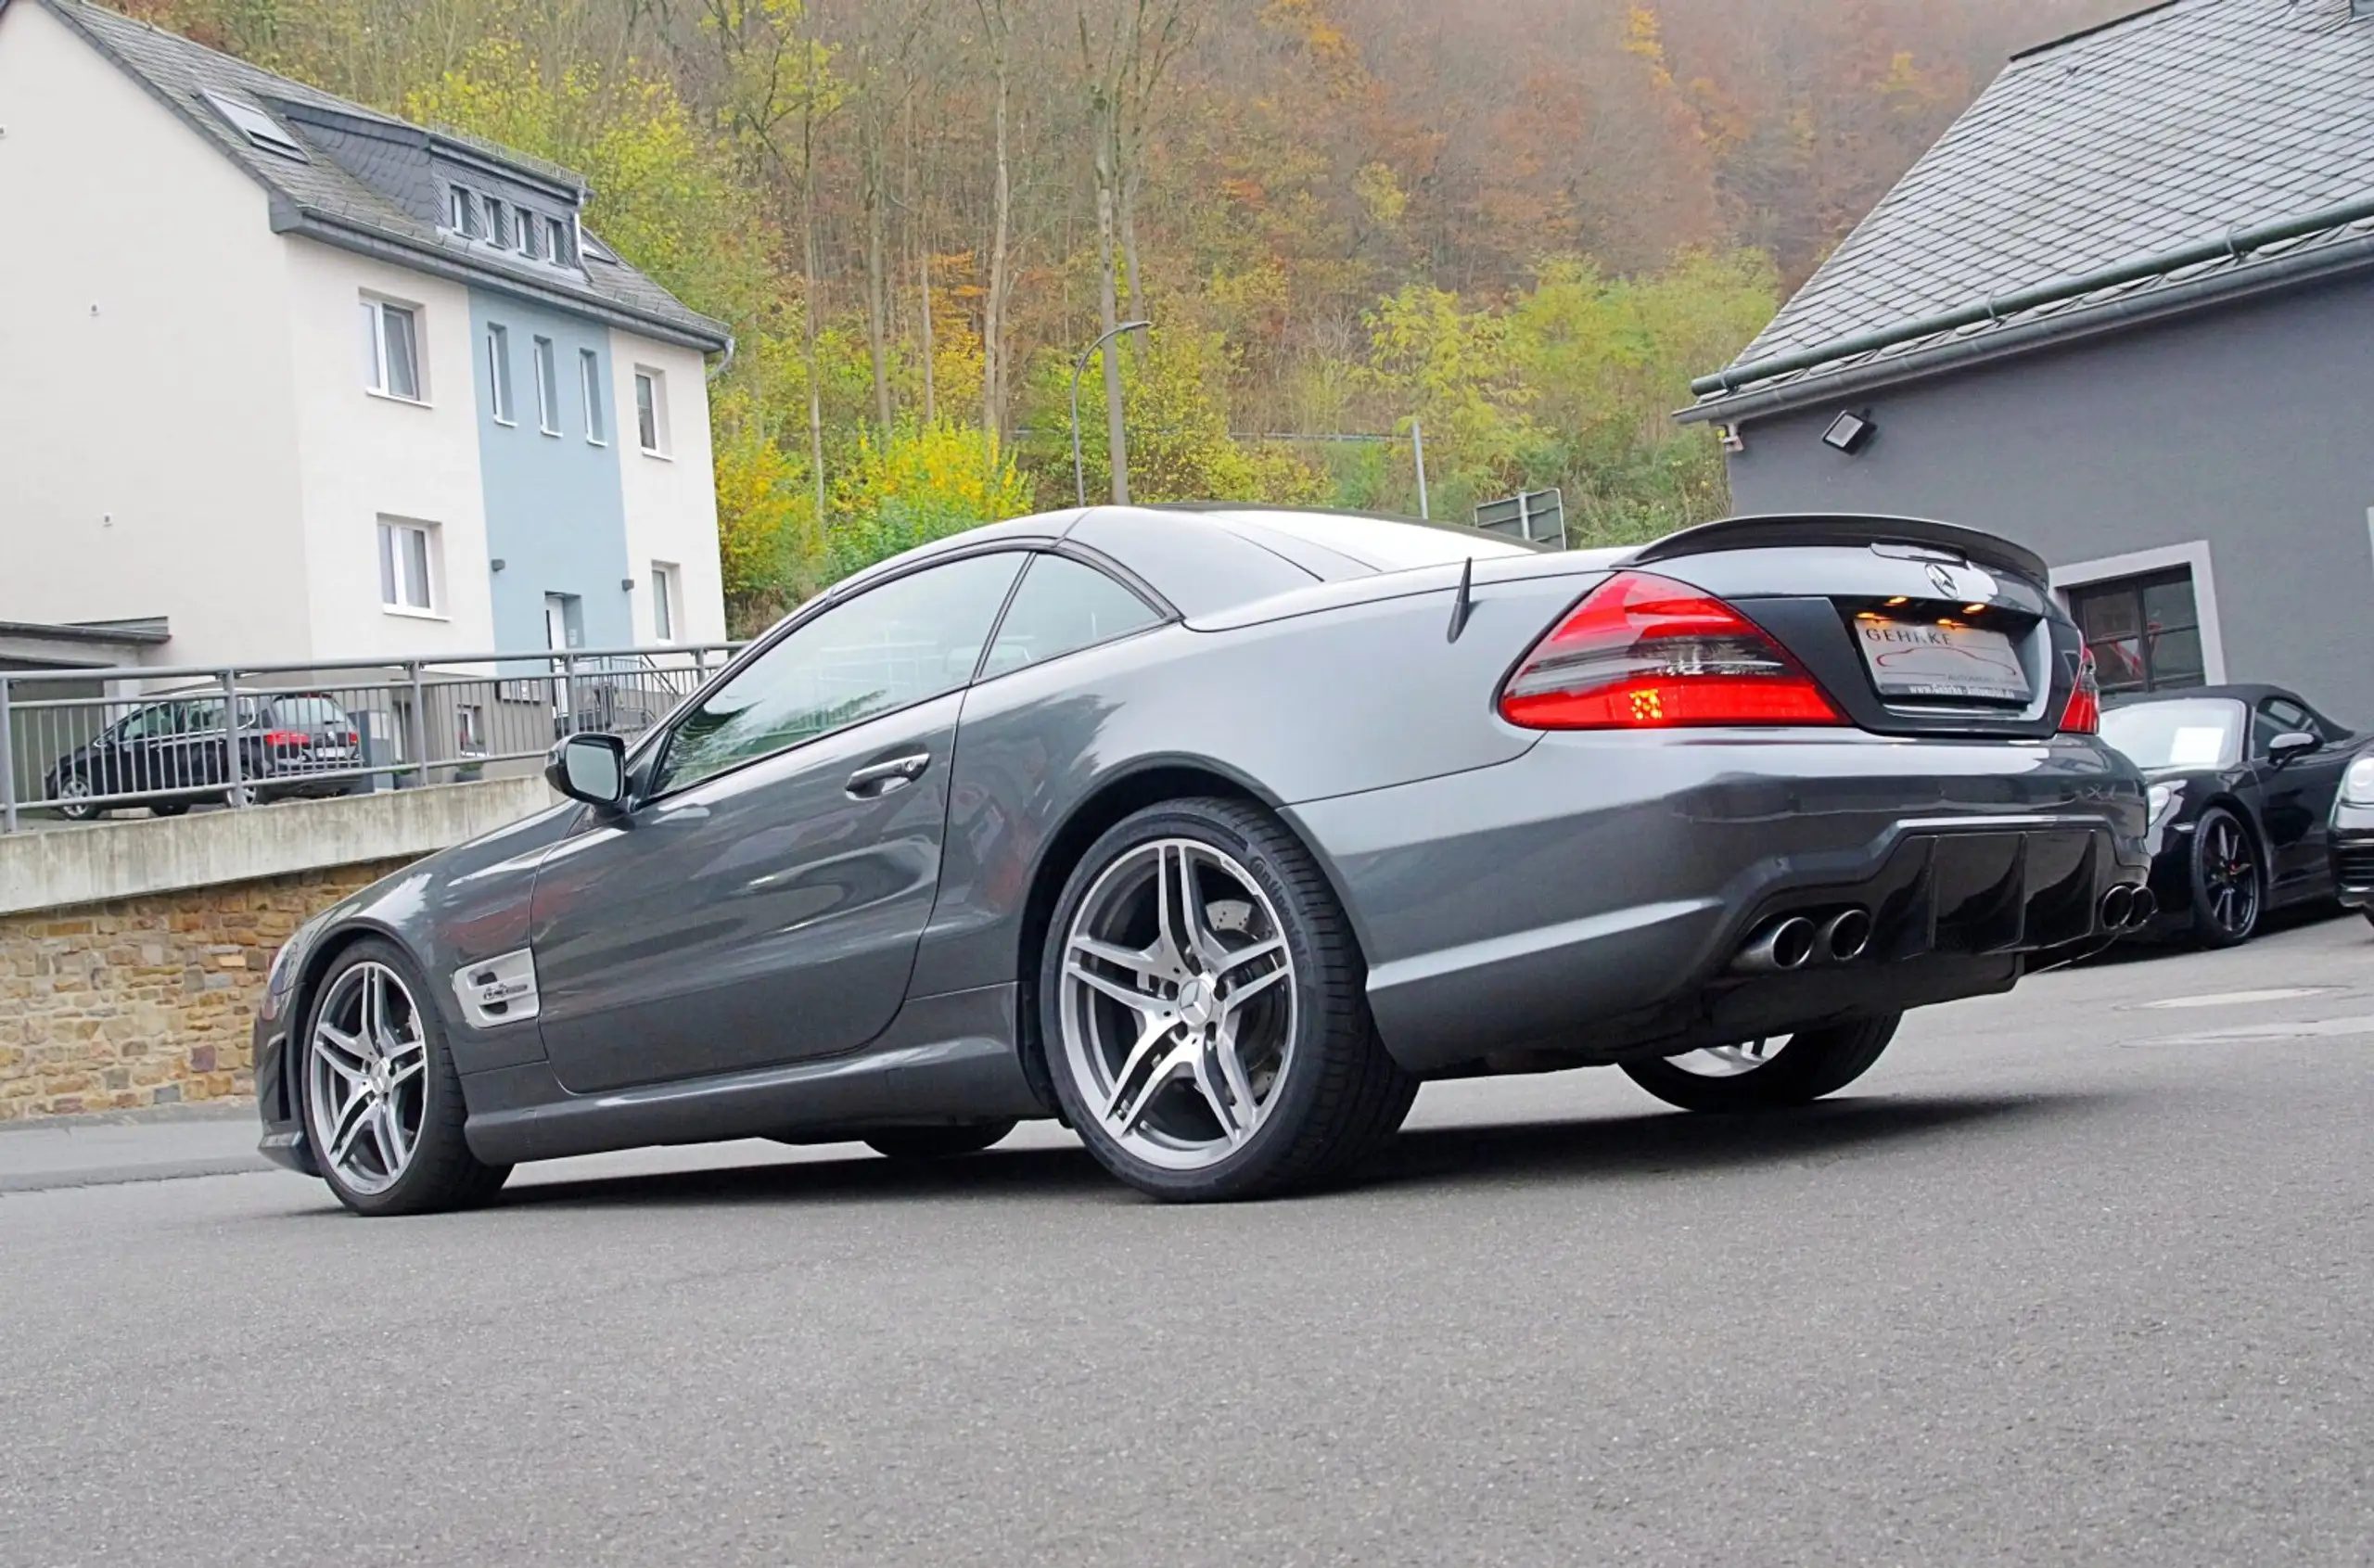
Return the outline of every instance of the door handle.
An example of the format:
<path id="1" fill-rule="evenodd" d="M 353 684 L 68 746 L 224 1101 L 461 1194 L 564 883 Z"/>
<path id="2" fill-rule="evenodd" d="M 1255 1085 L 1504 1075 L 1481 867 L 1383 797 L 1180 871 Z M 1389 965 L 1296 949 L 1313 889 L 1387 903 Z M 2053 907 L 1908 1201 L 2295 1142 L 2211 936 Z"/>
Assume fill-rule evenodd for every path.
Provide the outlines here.
<path id="1" fill-rule="evenodd" d="M 923 775 L 932 759 L 929 752 L 918 752 L 862 767 L 853 772 L 846 782 L 845 792 L 854 798 L 864 799 L 877 798 L 907 786 Z"/>

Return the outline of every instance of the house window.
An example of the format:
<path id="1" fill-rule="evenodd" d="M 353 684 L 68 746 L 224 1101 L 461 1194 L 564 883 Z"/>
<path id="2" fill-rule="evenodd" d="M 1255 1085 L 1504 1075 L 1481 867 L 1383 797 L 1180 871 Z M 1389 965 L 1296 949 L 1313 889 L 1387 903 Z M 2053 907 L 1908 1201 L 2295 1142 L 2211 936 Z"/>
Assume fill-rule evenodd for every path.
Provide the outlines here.
<path id="1" fill-rule="evenodd" d="M 559 436 L 555 350 L 553 341 L 549 338 L 538 337 L 534 338 L 534 365 L 540 429 L 546 435 Z"/>
<path id="2" fill-rule="evenodd" d="M 599 358 L 596 350 L 586 349 L 580 351 L 581 384 L 587 441 L 596 445 L 606 445 L 606 408 L 602 391 Z"/>
<path id="3" fill-rule="evenodd" d="M 516 424 L 511 389 L 507 328 L 500 325 L 489 324 L 486 334 L 486 351 L 492 416 L 499 424 L 508 425 Z"/>
<path id="4" fill-rule="evenodd" d="M 465 187 L 457 185 L 450 187 L 451 201 L 450 227 L 469 238 L 482 238 L 485 232 L 481 220 L 479 199 L 474 193 Z"/>
<path id="5" fill-rule="evenodd" d="M 361 300 L 364 362 L 366 389 L 390 397 L 414 402 L 424 400 L 418 353 L 417 312 L 415 307 L 365 297 Z"/>
<path id="6" fill-rule="evenodd" d="M 647 455 L 664 456 L 668 454 L 669 423 L 667 414 L 664 372 L 638 365 L 634 375 L 638 433 L 641 448 Z"/>
<path id="7" fill-rule="evenodd" d="M 383 608 L 395 613 L 434 614 L 438 606 L 437 578 L 438 557 L 436 525 L 382 517 L 378 523 L 379 572 Z"/>
<path id="8" fill-rule="evenodd" d="M 574 242 L 573 225 L 563 220 L 555 218 L 547 220 L 550 259 L 556 264 L 567 266 L 574 264 L 576 248 Z"/>
<path id="9" fill-rule="evenodd" d="M 677 605 L 676 601 L 678 568 L 670 564 L 654 562 L 650 573 L 654 631 L 657 641 L 672 643 L 676 634 Z"/>
<path id="10" fill-rule="evenodd" d="M 2074 585 L 2066 590 L 2069 607 L 2095 657 L 2098 679 L 2104 693 L 2132 693 L 2200 686 L 2206 683 L 2203 644 L 2190 567 L 2180 567 L 2147 574 Z"/>

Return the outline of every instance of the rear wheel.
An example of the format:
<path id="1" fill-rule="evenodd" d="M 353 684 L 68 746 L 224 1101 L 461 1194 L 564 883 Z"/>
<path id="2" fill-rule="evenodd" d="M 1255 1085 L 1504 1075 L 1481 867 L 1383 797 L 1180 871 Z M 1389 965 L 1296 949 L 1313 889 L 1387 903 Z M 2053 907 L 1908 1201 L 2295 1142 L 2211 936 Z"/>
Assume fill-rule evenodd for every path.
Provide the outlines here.
<path id="1" fill-rule="evenodd" d="M 2202 815 L 2194 835 L 2192 860 L 2193 927 L 2197 938 L 2203 947 L 2221 948 L 2240 944 L 2253 935 L 2262 911 L 2265 885 L 2255 844 L 2247 827 L 2236 814 L 2223 807 L 2212 807 Z"/>
<path id="2" fill-rule="evenodd" d="M 1674 1058 L 1623 1064 L 1624 1072 L 1649 1093 L 1684 1109 L 1716 1112 L 1746 1111 L 1803 1104 L 1842 1089 L 1870 1069 L 1891 1041 L 1902 1015 L 1895 1015 L 1690 1052 Z"/>
<path id="3" fill-rule="evenodd" d="M 882 1129 L 867 1136 L 863 1141 L 887 1158 L 905 1161 L 933 1161 L 964 1156 L 987 1150 L 1011 1133 L 1017 1124 L 1011 1119 L 972 1126 L 901 1128 Z"/>
<path id="4" fill-rule="evenodd" d="M 1342 910 L 1310 854 L 1273 815 L 1238 801 L 1193 798 L 1147 808 L 1108 831 L 1076 866 L 1054 913 L 1039 988 L 1047 1066 L 1067 1118 L 1100 1164 L 1143 1192 L 1177 1202 L 1253 1198 L 1317 1183 L 1340 1174 L 1393 1136 L 1413 1100 L 1417 1083 L 1386 1054 L 1364 1003 L 1365 964 Z"/>

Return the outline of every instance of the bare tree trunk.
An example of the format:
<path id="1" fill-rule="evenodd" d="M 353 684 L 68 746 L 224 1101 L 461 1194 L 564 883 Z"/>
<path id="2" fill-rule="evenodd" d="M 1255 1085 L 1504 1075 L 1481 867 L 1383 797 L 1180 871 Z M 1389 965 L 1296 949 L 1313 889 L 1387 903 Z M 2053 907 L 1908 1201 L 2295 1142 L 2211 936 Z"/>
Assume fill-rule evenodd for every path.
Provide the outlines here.
<path id="1" fill-rule="evenodd" d="M 920 287 L 919 334 L 922 379 L 923 419 L 926 426 L 937 422 L 935 351 L 931 289 L 932 243 L 929 224 L 924 219 L 917 181 L 918 151 L 915 125 L 913 84 L 911 80 L 905 102 L 905 160 L 902 173 L 903 205 L 907 214 L 908 236 L 913 253 Z"/>
<path id="2" fill-rule="evenodd" d="M 1149 314 L 1141 269 L 1134 220 L 1138 193 L 1142 183 L 1142 172 L 1132 169 L 1123 177 L 1118 210 L 1119 232 L 1126 285 L 1128 313 L 1131 319 L 1149 319 Z"/>
<path id="3" fill-rule="evenodd" d="M 887 372 L 888 300 L 887 265 L 887 197 L 884 128 L 868 119 L 862 158 L 862 196 L 867 230 L 866 253 L 867 325 L 877 427 L 887 432 L 893 423 L 893 405 Z"/>
<path id="4" fill-rule="evenodd" d="M 984 430 L 993 438 L 1002 434 L 1005 401 L 1004 320 L 1012 207 L 1009 147 L 1009 115 L 1012 26 L 1006 0 L 976 0 L 992 44 L 994 78 L 994 130 L 995 161 L 992 231 L 988 293 L 985 308 L 983 419 Z"/>
<path id="5" fill-rule="evenodd" d="M 826 524 L 826 478 L 823 428 L 819 349 L 820 287 L 816 225 L 815 178 L 816 103 L 818 89 L 815 49 L 808 51 L 802 114 L 801 183 L 804 277 L 804 359 L 809 398 L 810 443 L 815 503 L 814 522 L 820 535 Z"/>
<path id="6" fill-rule="evenodd" d="M 1114 334 L 1119 324 L 1116 270 L 1117 147 L 1111 100 L 1099 91 L 1095 100 L 1093 122 L 1096 210 L 1098 232 L 1100 322 L 1104 334 Z M 1118 505 L 1130 503 L 1120 344 L 1108 340 L 1102 356 L 1105 399 L 1112 501 Z"/>

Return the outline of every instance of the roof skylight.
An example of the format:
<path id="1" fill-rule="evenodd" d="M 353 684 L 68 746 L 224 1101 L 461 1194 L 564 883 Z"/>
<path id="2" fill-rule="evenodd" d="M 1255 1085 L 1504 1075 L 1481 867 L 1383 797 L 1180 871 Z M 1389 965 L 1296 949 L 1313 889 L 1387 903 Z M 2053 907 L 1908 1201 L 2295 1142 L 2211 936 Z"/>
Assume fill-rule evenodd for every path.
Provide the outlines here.
<path id="1" fill-rule="evenodd" d="M 202 96 L 210 106 L 228 123 L 244 134 L 252 144 L 265 150 L 300 161 L 309 161 L 309 156 L 301 145 L 272 117 L 258 108 L 208 90 Z"/>

